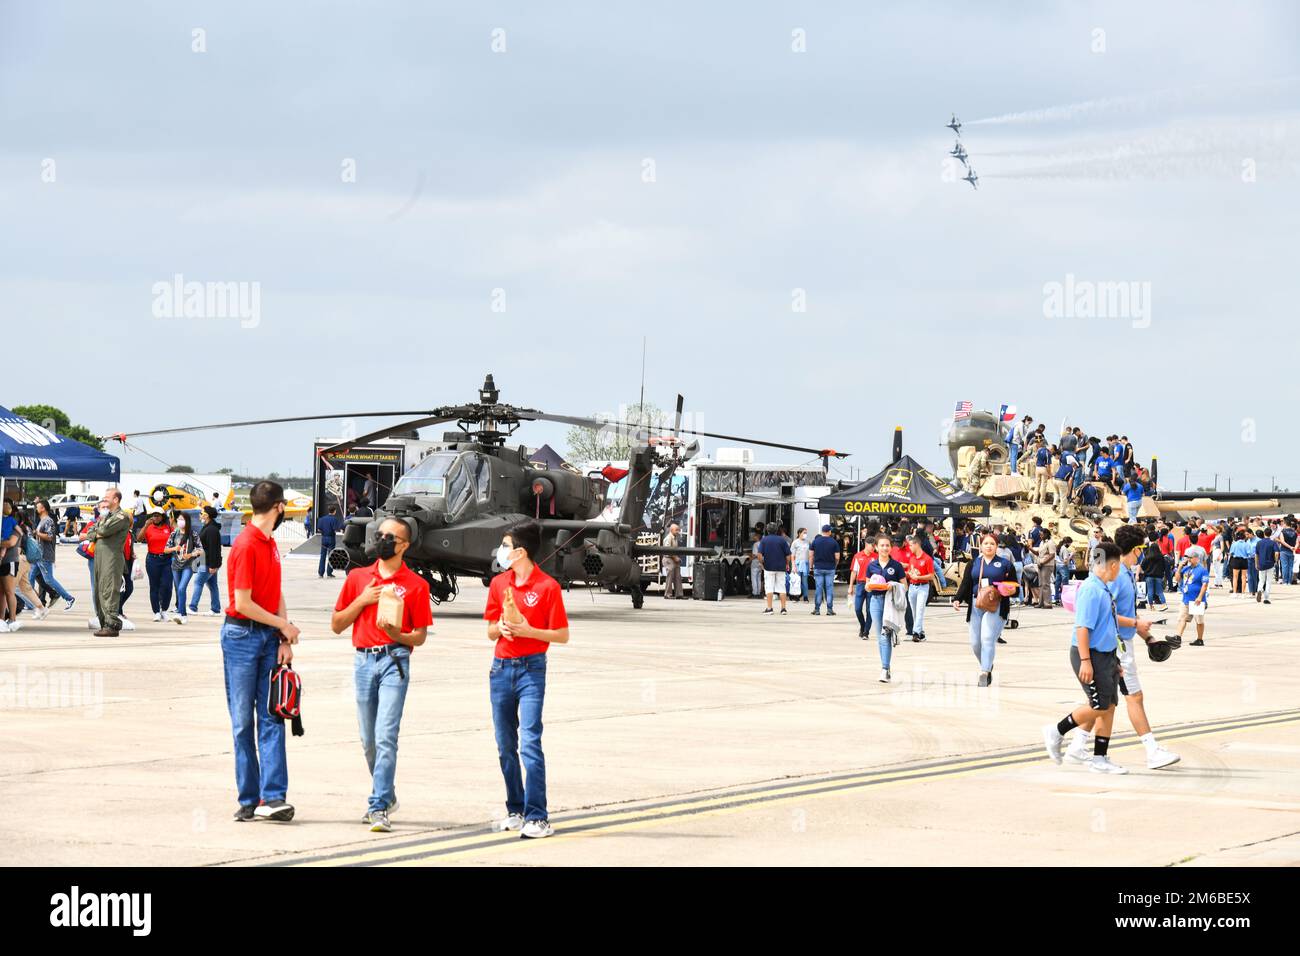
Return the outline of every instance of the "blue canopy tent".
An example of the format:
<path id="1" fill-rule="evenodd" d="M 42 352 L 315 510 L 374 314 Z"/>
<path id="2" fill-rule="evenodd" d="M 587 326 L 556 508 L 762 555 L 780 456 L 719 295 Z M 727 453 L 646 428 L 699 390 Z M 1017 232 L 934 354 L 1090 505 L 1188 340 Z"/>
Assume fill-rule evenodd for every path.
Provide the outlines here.
<path id="1" fill-rule="evenodd" d="M 117 482 L 120 475 L 120 459 L 80 442 L 59 435 L 0 406 L 0 497 L 3 497 L 5 481 L 13 479 L 53 481 L 73 479 Z"/>

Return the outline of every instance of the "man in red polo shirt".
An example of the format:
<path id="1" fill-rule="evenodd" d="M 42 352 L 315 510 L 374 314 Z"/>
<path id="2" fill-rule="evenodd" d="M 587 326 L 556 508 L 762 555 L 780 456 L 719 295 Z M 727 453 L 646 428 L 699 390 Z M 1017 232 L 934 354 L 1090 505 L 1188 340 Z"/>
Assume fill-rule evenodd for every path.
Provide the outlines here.
<path id="1" fill-rule="evenodd" d="M 546 653 L 550 645 L 569 641 L 568 623 L 559 584 L 535 564 L 541 547 L 541 527 L 535 522 L 523 522 L 505 534 L 495 556 L 497 565 L 507 569 L 492 579 L 484 617 L 488 622 L 488 637 L 495 642 L 495 655 L 490 674 L 490 695 L 499 760 L 506 786 L 507 818 L 496 825 L 499 830 L 520 831 L 521 837 L 542 838 L 554 833 L 547 816 L 545 764 L 541 743 L 542 713 L 546 681 Z M 526 778 L 521 777 L 521 756 Z"/>
<path id="2" fill-rule="evenodd" d="M 428 584 L 405 565 L 402 558 L 411 545 L 411 530 L 404 521 L 390 517 L 381 524 L 376 541 L 376 563 L 349 571 L 335 607 L 330 626 L 336 635 L 351 626 L 354 649 L 354 678 L 361 740 L 366 761 L 372 777 L 372 790 L 364 820 L 373 832 L 390 832 L 389 813 L 399 807 L 395 792 L 395 772 L 400 724 L 410 677 L 411 649 L 424 644 L 432 619 Z M 401 602 L 400 611 L 386 601 L 390 617 L 379 619 L 381 592 L 391 585 L 394 598 Z"/>
<path id="3" fill-rule="evenodd" d="M 284 520 L 285 502 L 282 485 L 271 481 L 259 481 L 248 495 L 253 515 L 231 549 L 227 564 L 229 604 L 221 631 L 221 639 L 227 700 L 232 722 L 239 807 L 234 817 L 236 823 L 261 818 L 284 822 L 293 819 L 294 809 L 286 800 L 288 783 L 284 725 L 268 711 L 270 677 L 276 666 L 292 661 L 292 645 L 297 643 L 300 631 L 287 617 L 287 608 L 281 588 L 280 552 L 271 534 Z"/>

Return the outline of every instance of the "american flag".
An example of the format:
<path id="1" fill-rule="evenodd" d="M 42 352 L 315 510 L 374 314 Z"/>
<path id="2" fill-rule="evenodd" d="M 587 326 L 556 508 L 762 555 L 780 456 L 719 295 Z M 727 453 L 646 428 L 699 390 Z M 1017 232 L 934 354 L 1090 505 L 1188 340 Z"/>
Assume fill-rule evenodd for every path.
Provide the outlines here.
<path id="1" fill-rule="evenodd" d="M 973 410 L 973 404 L 969 401 L 960 401 L 956 403 L 954 414 L 954 420 L 958 420 L 968 418 Z"/>

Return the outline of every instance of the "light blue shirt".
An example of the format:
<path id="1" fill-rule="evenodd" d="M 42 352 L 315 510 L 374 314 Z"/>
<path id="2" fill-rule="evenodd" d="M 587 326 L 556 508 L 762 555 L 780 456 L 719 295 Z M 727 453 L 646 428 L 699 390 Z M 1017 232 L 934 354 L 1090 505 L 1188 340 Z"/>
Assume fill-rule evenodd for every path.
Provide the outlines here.
<path id="1" fill-rule="evenodd" d="M 1106 586 L 1115 600 L 1117 615 L 1126 617 L 1136 618 L 1136 581 L 1132 570 L 1121 563 L 1120 571 L 1115 581 Z M 1136 634 L 1136 626 L 1118 625 L 1118 633 L 1121 640 L 1130 641 Z"/>
<path id="2" fill-rule="evenodd" d="M 1100 651 L 1114 651 L 1117 646 L 1116 602 L 1107 586 L 1096 574 L 1092 574 L 1079 588 L 1076 594 L 1075 626 L 1072 630 L 1071 644 L 1077 647 L 1077 628 L 1084 627 L 1089 630 L 1089 649 Z"/>

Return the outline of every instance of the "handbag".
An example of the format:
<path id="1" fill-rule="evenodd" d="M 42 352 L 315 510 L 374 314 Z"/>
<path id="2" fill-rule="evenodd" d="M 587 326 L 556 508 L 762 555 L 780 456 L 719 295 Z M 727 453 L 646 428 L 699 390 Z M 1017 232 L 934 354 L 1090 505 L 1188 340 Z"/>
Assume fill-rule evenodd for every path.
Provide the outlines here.
<path id="1" fill-rule="evenodd" d="M 1000 609 L 1001 597 L 996 588 L 991 585 L 979 587 L 978 582 L 980 578 L 980 572 L 973 571 L 972 584 L 974 588 L 978 588 L 974 605 L 978 609 L 985 612 L 996 612 Z M 979 563 L 979 570 L 982 571 L 983 561 L 981 556 Z"/>
<path id="2" fill-rule="evenodd" d="M 269 679 L 268 711 L 272 718 L 281 723 L 290 722 L 293 736 L 302 736 L 304 732 L 301 716 L 302 684 L 300 677 L 290 664 L 281 664 L 271 671 Z"/>

